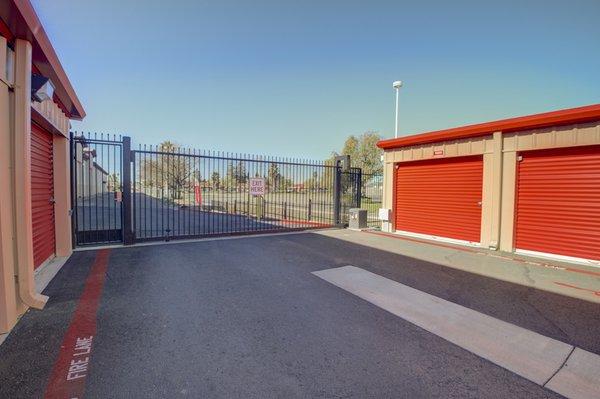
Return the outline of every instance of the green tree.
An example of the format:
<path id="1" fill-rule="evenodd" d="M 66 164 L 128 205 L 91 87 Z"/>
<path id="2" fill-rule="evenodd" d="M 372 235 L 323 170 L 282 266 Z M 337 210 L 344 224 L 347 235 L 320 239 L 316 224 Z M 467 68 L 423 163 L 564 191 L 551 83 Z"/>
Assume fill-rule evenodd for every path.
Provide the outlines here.
<path id="1" fill-rule="evenodd" d="M 220 175 L 218 171 L 214 171 L 211 176 L 211 180 L 212 188 L 215 190 L 219 190 L 221 186 Z"/>
<path id="2" fill-rule="evenodd" d="M 281 173 L 280 173 L 278 164 L 274 163 L 270 163 L 268 168 L 267 177 L 267 181 L 266 183 L 270 190 L 275 191 L 281 189 L 282 177 Z"/>
<path id="3" fill-rule="evenodd" d="M 312 176 L 305 181 L 304 184 L 305 188 L 309 190 L 315 190 L 319 188 L 320 184 L 319 175 L 317 171 L 313 171 Z"/>
<path id="4" fill-rule="evenodd" d="M 110 192 L 119 191 L 121 190 L 121 186 L 119 176 L 117 173 L 113 173 L 108 175 L 107 182 L 107 190 Z"/>
<path id="5" fill-rule="evenodd" d="M 165 141 L 159 145 L 157 149 L 159 153 L 156 158 L 143 160 L 141 163 L 140 174 L 142 185 L 148 188 L 159 188 L 167 191 L 167 195 L 172 199 L 181 199 L 183 191 L 190 191 L 194 184 L 194 171 L 186 158 L 175 154 L 180 151 L 180 147 L 169 141 Z"/>
<path id="6" fill-rule="evenodd" d="M 237 185 L 241 185 L 245 184 L 248 180 L 248 174 L 246 170 L 246 166 L 245 162 L 240 160 L 237 164 L 234 169 L 234 177 L 237 184 Z"/>
<path id="7" fill-rule="evenodd" d="M 240 160 L 236 164 L 232 161 L 228 161 L 226 175 L 225 180 L 223 184 L 228 190 L 236 190 L 241 191 L 244 184 L 248 182 L 249 177 L 246 168 L 245 162 Z"/>
<path id="8" fill-rule="evenodd" d="M 342 149 L 342 155 L 349 155 L 351 159 L 351 163 L 353 167 L 357 167 L 362 169 L 363 173 L 368 174 L 381 173 L 383 170 L 383 164 L 381 158 L 383 151 L 376 146 L 376 143 L 383 138 L 376 132 L 368 131 L 357 137 L 352 135 L 347 138 Z"/>
<path id="9" fill-rule="evenodd" d="M 325 167 L 323 168 L 323 172 L 320 177 L 319 184 L 320 188 L 325 189 L 329 191 L 333 191 L 334 178 L 335 170 L 334 165 L 335 167 L 335 157 L 339 155 L 335 152 L 332 152 L 331 156 L 324 162 Z"/>

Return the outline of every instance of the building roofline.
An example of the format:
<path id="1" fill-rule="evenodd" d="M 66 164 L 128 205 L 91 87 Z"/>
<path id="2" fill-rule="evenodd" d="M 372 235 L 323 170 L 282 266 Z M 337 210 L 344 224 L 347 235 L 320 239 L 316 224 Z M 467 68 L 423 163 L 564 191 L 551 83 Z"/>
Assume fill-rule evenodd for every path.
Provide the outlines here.
<path id="1" fill-rule="evenodd" d="M 68 118 L 80 120 L 86 116 L 85 111 L 72 86 L 46 33 L 38 16 L 29 0 L 8 0 L 0 8 L 0 18 L 4 21 L 13 36 L 8 40 L 17 39 L 23 39 L 29 41 L 32 45 L 32 58 L 36 68 L 45 76 L 51 79 L 55 87 L 55 95 L 63 106 Z"/>
<path id="2" fill-rule="evenodd" d="M 596 104 L 580 107 L 530 115 L 459 127 L 429 132 L 392 139 L 381 140 L 377 144 L 378 147 L 384 149 L 391 149 L 443 141 L 477 137 L 499 132 L 505 133 L 532 129 L 571 124 L 589 122 L 596 120 L 600 120 L 600 104 Z"/>

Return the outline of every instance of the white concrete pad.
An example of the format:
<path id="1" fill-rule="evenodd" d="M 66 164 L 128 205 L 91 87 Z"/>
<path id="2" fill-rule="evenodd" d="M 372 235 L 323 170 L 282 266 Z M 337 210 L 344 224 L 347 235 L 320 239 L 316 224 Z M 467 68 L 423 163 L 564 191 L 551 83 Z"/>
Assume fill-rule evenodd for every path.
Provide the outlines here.
<path id="1" fill-rule="evenodd" d="M 315 230 L 310 233 L 345 241 L 387 252 L 444 266 L 463 271 L 529 287 L 600 304 L 600 296 L 595 294 L 600 291 L 600 275 L 597 268 L 584 265 L 576 265 L 554 260 L 550 261 L 533 258 L 524 258 L 518 255 L 505 254 L 480 248 L 468 247 L 410 238 L 394 234 L 383 235 L 377 232 L 356 232 L 345 229 L 343 230 Z"/>
<path id="2" fill-rule="evenodd" d="M 2 344 L 6 339 L 8 337 L 8 333 L 3 333 L 5 334 L 0 334 L 0 345 L 2 345 Z"/>
<path id="3" fill-rule="evenodd" d="M 540 385 L 544 385 L 561 367 L 574 347 L 567 344 L 437 297 L 351 265 L 338 268 L 312 272 L 317 276 L 414 324 L 492 362 Z"/>
<path id="4" fill-rule="evenodd" d="M 564 396 L 574 399 L 596 399 L 600 398 L 600 356 L 582 349 L 576 348 L 563 367 L 546 385 L 546 387 Z"/>
<path id="5" fill-rule="evenodd" d="M 36 287 L 36 292 L 40 293 L 43 291 L 64 265 L 69 258 L 69 256 L 65 257 L 56 257 L 46 262 L 39 267 L 34 273 L 34 279 Z"/>

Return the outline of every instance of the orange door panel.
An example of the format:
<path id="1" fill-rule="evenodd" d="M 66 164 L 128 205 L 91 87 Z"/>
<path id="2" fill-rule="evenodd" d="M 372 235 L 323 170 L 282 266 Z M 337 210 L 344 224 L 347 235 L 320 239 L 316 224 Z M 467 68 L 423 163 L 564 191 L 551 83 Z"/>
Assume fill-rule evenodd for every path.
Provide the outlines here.
<path id="1" fill-rule="evenodd" d="M 54 195 L 53 164 L 53 139 L 52 134 L 32 123 L 31 138 L 31 191 L 32 213 L 34 267 L 37 268 L 46 260 L 55 253 L 55 224 L 53 199 Z"/>
<path id="2" fill-rule="evenodd" d="M 515 247 L 521 249 L 596 260 L 600 260 L 600 146 L 591 146 L 527 152 L 521 154 L 522 159 L 518 164 Z"/>
<path id="3" fill-rule="evenodd" d="M 481 227 L 481 210 L 483 171 L 483 156 L 473 156 L 399 163 L 395 171 L 395 229 L 404 231 L 444 237 L 479 243 Z"/>

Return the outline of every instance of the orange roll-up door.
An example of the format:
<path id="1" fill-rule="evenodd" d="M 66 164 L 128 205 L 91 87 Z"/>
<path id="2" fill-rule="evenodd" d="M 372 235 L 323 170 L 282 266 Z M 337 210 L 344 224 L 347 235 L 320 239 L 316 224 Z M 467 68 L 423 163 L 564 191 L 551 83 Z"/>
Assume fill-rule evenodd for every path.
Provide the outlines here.
<path id="1" fill-rule="evenodd" d="M 483 156 L 478 156 L 462 157 L 398 163 L 395 172 L 395 229 L 397 230 L 455 239 L 479 243 L 481 228 L 481 211 L 483 168 Z"/>
<path id="2" fill-rule="evenodd" d="M 591 146 L 526 152 L 522 153 L 518 165 L 515 246 L 519 249 L 596 260 L 600 260 L 600 146 Z"/>
<path id="3" fill-rule="evenodd" d="M 31 190 L 34 266 L 36 268 L 55 253 L 55 229 L 54 206 L 53 151 L 53 135 L 36 125 L 32 123 L 31 136 Z"/>

